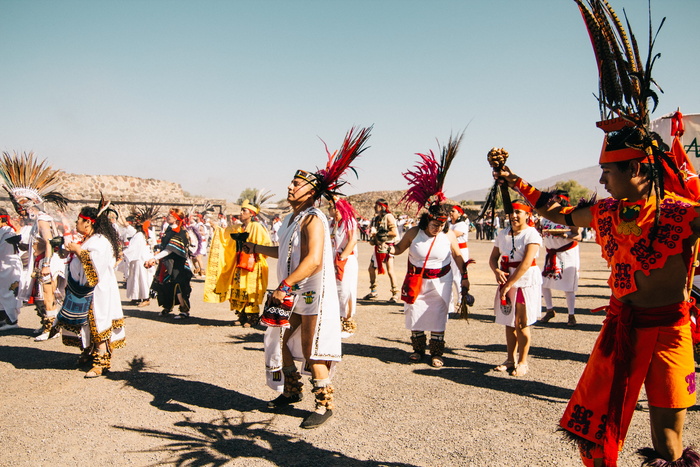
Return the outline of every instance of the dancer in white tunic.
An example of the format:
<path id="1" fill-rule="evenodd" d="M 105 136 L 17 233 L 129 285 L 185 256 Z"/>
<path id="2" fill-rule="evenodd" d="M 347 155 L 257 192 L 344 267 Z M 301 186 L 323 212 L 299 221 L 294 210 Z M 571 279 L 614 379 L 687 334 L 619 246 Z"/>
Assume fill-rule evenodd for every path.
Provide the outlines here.
<path id="1" fill-rule="evenodd" d="M 151 286 L 155 272 L 155 268 L 146 268 L 144 264 L 149 260 L 154 258 L 154 254 L 147 240 L 146 236 L 150 231 L 143 229 L 141 224 L 136 221 L 138 230 L 131 238 L 129 245 L 123 250 L 123 261 L 128 264 L 128 274 L 126 282 L 126 293 L 127 299 L 131 300 L 136 306 L 143 307 L 150 304 L 150 292 Z"/>
<path id="2" fill-rule="evenodd" d="M 18 299 L 22 301 L 33 300 L 38 314 L 41 320 L 41 327 L 33 332 L 38 335 L 35 340 L 40 341 L 47 340 L 57 312 L 56 291 L 58 277 L 63 274 L 65 263 L 58 255 L 54 255 L 51 240 L 57 233 L 52 217 L 44 212 L 44 202 L 51 202 L 63 210 L 67 205 L 66 199 L 55 190 L 62 172 L 51 168 L 45 161 L 38 162 L 33 153 L 11 154 L 4 152 L 0 161 L 0 173 L 4 182 L 4 188 L 10 196 L 16 211 L 21 217 L 30 219 L 31 227 L 26 238 L 27 243 L 23 245 L 27 252 L 27 266 L 22 272 L 19 289 Z"/>
<path id="3" fill-rule="evenodd" d="M 85 374 L 85 378 L 93 378 L 103 375 L 111 366 L 111 356 L 113 349 L 120 348 L 125 345 L 124 319 L 115 271 L 116 259 L 119 255 L 120 244 L 119 237 L 108 217 L 102 202 L 102 210 L 92 207 L 85 207 L 81 209 L 76 222 L 76 231 L 84 237 L 82 243 L 75 242 L 66 244 L 64 249 L 70 253 L 69 259 L 66 297 L 57 317 L 55 326 L 51 332 L 56 333 L 61 330 L 64 344 L 81 348 L 83 351 L 78 361 L 79 365 L 91 364 L 91 369 Z"/>
<path id="4" fill-rule="evenodd" d="M 334 202 L 329 203 L 329 211 L 332 222 L 331 226 L 334 251 L 334 259 L 336 278 L 340 307 L 342 330 L 342 338 L 351 337 L 356 331 L 357 327 L 355 320 L 359 266 L 357 256 L 358 227 L 354 207 L 345 199 L 334 199 Z"/>
<path id="5" fill-rule="evenodd" d="M 542 292 L 547 314 L 539 321 L 545 324 L 556 316 L 552 300 L 552 290 L 559 290 L 565 293 L 568 315 L 568 326 L 576 326 L 575 310 L 576 294 L 579 280 L 580 260 L 580 255 L 578 243 L 581 239 L 580 229 L 574 226 L 570 227 L 542 218 L 540 224 L 546 255 L 542 272 L 543 278 Z M 568 191 L 556 190 L 551 202 L 556 202 L 565 207 L 570 206 Z"/>
<path id="6" fill-rule="evenodd" d="M 267 404 L 270 409 L 279 408 L 302 400 L 301 376 L 294 361 L 302 361 L 302 368 L 310 370 L 317 408 L 300 424 L 302 428 L 317 428 L 332 416 L 334 391 L 331 380 L 335 364 L 341 360 L 340 313 L 333 261 L 333 251 L 327 217 L 314 205 L 321 196 L 331 199 L 343 183 L 338 180 L 364 148 L 370 128 L 356 132 L 354 128 L 347 134 L 340 150 L 329 157 L 326 168 L 315 173 L 298 170 L 288 188 L 287 199 L 293 209 L 292 213 L 286 216 L 279 231 L 279 246 L 263 246 L 246 242 L 245 247 L 250 252 L 277 258 L 277 278 L 282 282 L 270 296 L 261 320 L 268 326 L 265 336 L 265 355 L 269 386 L 283 393 Z M 288 319 L 271 313 L 271 306 L 281 307 L 286 305 L 291 312 Z"/>
<path id="7" fill-rule="evenodd" d="M 1 317 L 0 326 L 0 331 L 5 331 L 18 328 L 18 317 L 21 306 L 21 302 L 17 300 L 17 295 L 22 268 L 22 264 L 18 248 L 19 241 L 20 237 L 12 226 L 8 212 L 4 208 L 0 208 L 0 313 Z"/>
<path id="8" fill-rule="evenodd" d="M 445 344 L 444 336 L 451 301 L 452 275 L 451 261 L 455 260 L 461 279 L 461 286 L 467 292 L 469 288 L 466 265 L 461 253 L 456 236 L 447 226 L 448 215 L 450 208 L 442 191 L 446 173 L 459 148 L 464 133 L 456 137 L 451 136 L 446 146 L 442 147 L 439 163 L 432 151 L 427 154 L 417 154 L 422 158 L 415 168 L 402 174 L 411 185 L 402 199 L 407 207 L 413 204 L 429 209 L 427 213 L 423 213 L 417 226 L 409 229 L 398 243 L 389 252 L 397 256 L 409 248 L 408 269 L 401 291 L 401 297 L 404 302 L 405 324 L 410 331 L 413 351 L 409 356 L 410 361 L 419 362 L 425 353 L 427 339 L 425 331 L 431 331 L 430 347 L 431 365 L 437 368 L 444 366 L 443 356 Z"/>
<path id="9" fill-rule="evenodd" d="M 536 322 L 540 311 L 542 277 L 535 259 L 538 255 L 542 242 L 541 236 L 535 228 L 530 225 L 532 209 L 529 205 L 519 202 L 512 202 L 513 214 L 509 215 L 511 225 L 498 233 L 490 258 L 489 263 L 499 286 L 496 291 L 494 305 L 496 323 L 505 326 L 507 349 L 507 360 L 495 368 L 498 371 L 507 371 L 513 376 L 524 376 L 529 370 L 527 359 L 531 342 L 530 326 Z M 516 363 L 516 350 L 519 358 Z"/>

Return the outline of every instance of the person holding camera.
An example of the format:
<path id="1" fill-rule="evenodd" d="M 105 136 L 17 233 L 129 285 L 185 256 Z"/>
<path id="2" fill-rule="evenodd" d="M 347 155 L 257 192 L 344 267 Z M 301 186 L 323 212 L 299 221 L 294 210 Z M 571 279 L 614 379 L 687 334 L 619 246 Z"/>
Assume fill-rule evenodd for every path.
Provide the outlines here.
<path id="1" fill-rule="evenodd" d="M 399 297 L 399 290 L 395 281 L 393 256 L 390 252 L 390 248 L 394 246 L 394 242 L 398 234 L 396 218 L 389 210 L 388 202 L 382 198 L 378 198 L 374 205 L 375 215 L 370 224 L 370 244 L 374 246 L 374 252 L 371 258 L 368 270 L 370 278 L 370 292 L 362 298 L 365 300 L 372 300 L 378 298 L 376 280 L 377 274 L 387 274 L 389 278 L 391 287 L 391 297 L 389 301 L 393 303 L 397 302 Z"/>

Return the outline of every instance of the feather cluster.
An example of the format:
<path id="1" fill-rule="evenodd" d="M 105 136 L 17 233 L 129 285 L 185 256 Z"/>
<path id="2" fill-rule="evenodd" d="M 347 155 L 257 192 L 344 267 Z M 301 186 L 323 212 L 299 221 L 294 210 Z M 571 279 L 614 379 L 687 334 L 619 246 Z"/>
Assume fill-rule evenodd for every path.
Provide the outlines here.
<path id="1" fill-rule="evenodd" d="M 664 17 L 654 35 L 652 31 L 651 10 L 649 10 L 649 43 L 647 60 L 643 62 L 640 55 L 637 41 L 626 18 L 628 33 L 607 0 L 575 0 L 578 5 L 585 22 L 593 46 L 599 73 L 599 101 L 602 120 L 620 117 L 637 125 L 647 125 L 649 116 L 648 101 L 653 101 L 652 112 L 658 103 L 658 96 L 652 87 L 662 91 L 651 76 L 653 65 L 660 54 L 653 54 L 653 48 L 657 35 L 665 20 Z"/>
<path id="2" fill-rule="evenodd" d="M 399 204 L 403 203 L 408 208 L 412 205 L 417 205 L 417 213 L 422 208 L 427 207 L 431 204 L 438 204 L 446 199 L 443 190 L 444 183 L 447 172 L 458 151 L 465 131 L 456 136 L 451 135 L 447 144 L 442 147 L 439 162 L 431 149 L 427 154 L 416 153 L 420 158 L 419 162 L 414 166 L 413 170 L 408 170 L 402 174 L 409 184 L 409 189 L 399 201 Z"/>
<path id="3" fill-rule="evenodd" d="M 357 213 L 351 203 L 345 199 L 337 199 L 334 203 L 336 209 L 340 216 L 340 221 L 337 223 L 344 228 L 349 231 L 355 228 L 356 224 Z"/>
<path id="4" fill-rule="evenodd" d="M 270 201 L 274 195 L 270 190 L 264 189 L 258 189 L 254 194 L 252 198 L 249 202 L 253 205 L 257 207 L 259 210 L 258 216 L 267 217 L 265 211 L 269 210 L 273 205 L 272 201 Z"/>
<path id="5" fill-rule="evenodd" d="M 366 144 L 369 138 L 372 126 L 366 128 L 362 128 L 358 130 L 354 127 L 349 130 L 345 137 L 341 148 L 337 151 L 331 154 L 326 145 L 326 151 L 328 155 L 328 160 L 325 168 L 318 171 L 314 174 L 317 180 L 316 189 L 319 197 L 324 195 L 330 202 L 332 197 L 340 195 L 339 189 L 347 182 L 341 179 L 348 169 L 353 171 L 357 177 L 357 173 L 351 165 L 354 160 L 363 152 L 367 149 Z"/>
<path id="6" fill-rule="evenodd" d="M 158 216 L 159 212 L 159 207 L 154 204 L 144 204 L 144 205 L 132 208 L 131 214 L 134 218 L 136 224 L 142 225 L 144 222 L 149 221 Z"/>
<path id="7" fill-rule="evenodd" d="M 15 203 L 18 198 L 24 197 L 30 199 L 37 204 L 47 201 L 55 204 L 61 209 L 65 209 L 68 201 L 63 195 L 56 190 L 62 171 L 53 169 L 47 165 L 46 160 L 38 161 L 33 152 L 19 154 L 3 152 L 0 161 L 0 174 L 4 182 L 4 187 Z"/>

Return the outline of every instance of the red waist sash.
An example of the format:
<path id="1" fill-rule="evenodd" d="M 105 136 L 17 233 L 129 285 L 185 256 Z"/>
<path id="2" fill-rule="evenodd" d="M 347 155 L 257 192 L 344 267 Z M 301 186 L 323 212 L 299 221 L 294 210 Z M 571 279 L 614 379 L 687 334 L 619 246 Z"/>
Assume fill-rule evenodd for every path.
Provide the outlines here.
<path id="1" fill-rule="evenodd" d="M 603 451 L 606 465 L 616 465 L 623 412 L 622 408 L 629 383 L 630 370 L 629 365 L 632 358 L 632 329 L 637 328 L 644 328 L 686 325 L 690 321 L 689 312 L 691 303 L 686 301 L 653 308 L 639 308 L 626 304 L 611 296 L 600 337 L 600 347 L 603 355 L 612 357 L 614 364 L 614 371 L 612 387 L 617 389 L 611 393 L 608 403 L 608 417 L 603 438 Z"/>
<path id="2" fill-rule="evenodd" d="M 557 253 L 566 251 L 578 246 L 578 242 L 573 241 L 559 248 L 553 249 L 547 248 L 546 251 L 545 264 L 544 268 L 543 275 L 551 274 L 552 272 L 556 271 L 556 255 Z"/>
<path id="3" fill-rule="evenodd" d="M 415 275 L 421 274 L 422 269 L 422 277 L 428 279 L 434 279 L 439 278 L 444 276 L 451 271 L 451 265 L 449 264 L 441 268 L 432 269 L 426 268 L 424 269 L 416 266 L 409 262 L 408 267 L 407 273 Z"/>

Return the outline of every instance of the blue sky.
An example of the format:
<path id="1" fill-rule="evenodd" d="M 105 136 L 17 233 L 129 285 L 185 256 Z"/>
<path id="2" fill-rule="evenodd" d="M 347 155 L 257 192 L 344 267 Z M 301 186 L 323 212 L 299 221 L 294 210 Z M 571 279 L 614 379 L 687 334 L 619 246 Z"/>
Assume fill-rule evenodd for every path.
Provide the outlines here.
<path id="1" fill-rule="evenodd" d="M 189 193 L 235 200 L 244 188 L 270 188 L 281 199 L 296 168 L 313 169 L 326 163 L 322 138 L 334 150 L 352 125 L 375 125 L 369 148 L 356 163 L 360 179 L 350 176 L 346 195 L 367 191 L 406 189 L 402 173 L 417 160 L 413 153 L 431 150 L 468 125 L 463 145 L 446 180 L 447 196 L 489 186 L 490 171 L 484 157 L 491 146 L 504 147 L 511 153 L 510 166 L 531 181 L 596 164 L 603 133 L 593 125 L 598 120 L 596 67 L 587 33 L 574 0 L 522 0 L 186 1 L 58 1 L 0 0 L 0 150 L 33 151 L 56 167 L 72 173 L 128 175 L 176 181 Z M 698 44 L 700 3 L 695 0 L 656 0 L 652 4 L 654 24 L 667 17 L 655 49 L 662 54 L 653 74 L 664 91 L 656 117 L 679 108 L 686 113 L 700 113 Z M 611 0 L 620 17 L 625 9 L 646 57 L 647 2 L 643 0 Z"/>

